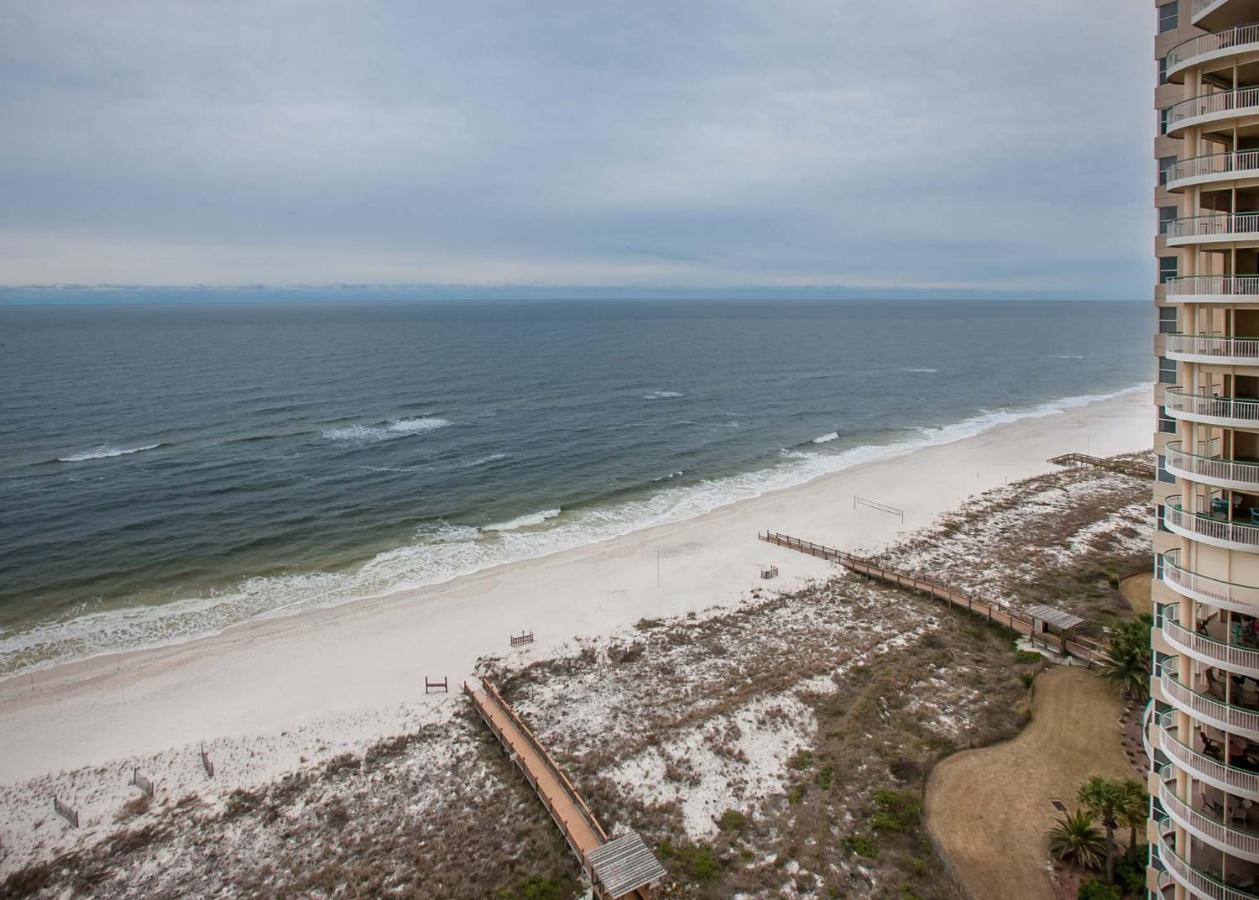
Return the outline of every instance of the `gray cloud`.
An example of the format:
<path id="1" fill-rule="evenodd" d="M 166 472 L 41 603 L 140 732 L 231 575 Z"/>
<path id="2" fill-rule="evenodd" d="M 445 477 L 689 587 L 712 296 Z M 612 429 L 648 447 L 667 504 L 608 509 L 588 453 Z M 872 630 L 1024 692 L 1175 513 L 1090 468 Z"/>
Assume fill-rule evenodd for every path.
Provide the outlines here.
<path id="1" fill-rule="evenodd" d="M 332 281 L 527 282 L 701 286 L 833 284 L 1045 290 L 1080 296 L 1142 297 L 1150 288 L 1152 12 L 1136 0 L 1043 0 L 752 2 L 533 3 L 87 2 L 0 2 L 0 282 L 283 283 Z"/>

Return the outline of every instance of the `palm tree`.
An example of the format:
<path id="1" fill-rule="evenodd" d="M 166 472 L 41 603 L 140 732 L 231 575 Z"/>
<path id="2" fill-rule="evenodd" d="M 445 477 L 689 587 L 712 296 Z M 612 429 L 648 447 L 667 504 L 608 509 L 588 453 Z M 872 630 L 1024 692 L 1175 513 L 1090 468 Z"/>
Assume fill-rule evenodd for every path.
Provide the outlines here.
<path id="1" fill-rule="evenodd" d="M 1130 829 L 1129 852 L 1134 852 L 1137 846 L 1137 829 L 1144 828 L 1149 815 L 1149 803 L 1148 796 L 1144 787 L 1139 781 L 1129 779 L 1121 782 L 1124 792 L 1124 802 L 1119 812 L 1119 820 Z"/>
<path id="2" fill-rule="evenodd" d="M 1096 869 L 1101 862 L 1104 852 L 1103 839 L 1088 813 L 1078 809 L 1059 818 L 1049 833 L 1049 846 L 1050 854 L 1055 860 L 1085 869 Z"/>
<path id="3" fill-rule="evenodd" d="M 1130 786 L 1133 782 L 1094 776 L 1079 787 L 1077 794 L 1077 800 L 1091 819 L 1100 820 L 1105 830 L 1105 870 L 1107 883 L 1114 883 L 1114 832 L 1121 819 L 1129 823 L 1128 813 L 1134 808 L 1135 793 Z M 1135 838 L 1135 826 L 1132 833 Z"/>
<path id="4" fill-rule="evenodd" d="M 1153 623 L 1151 615 L 1143 614 L 1135 618 L 1123 621 L 1113 629 L 1109 647 L 1100 665 L 1103 676 L 1119 684 L 1125 696 L 1143 701 L 1148 696 L 1149 684 L 1152 668 L 1151 630 Z"/>

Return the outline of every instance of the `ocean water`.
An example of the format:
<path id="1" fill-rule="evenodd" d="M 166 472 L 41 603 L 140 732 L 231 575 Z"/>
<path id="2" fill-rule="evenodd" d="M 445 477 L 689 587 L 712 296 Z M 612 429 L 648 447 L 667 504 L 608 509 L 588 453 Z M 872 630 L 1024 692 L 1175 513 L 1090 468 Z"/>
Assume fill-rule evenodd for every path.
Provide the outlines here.
<path id="1" fill-rule="evenodd" d="M 532 557 L 679 518 L 916 446 L 959 439 L 1021 416 L 1043 415 L 1152 380 L 1152 312 L 1146 304 L 1024 302 L 516 301 L 486 302 L 0 307 L 0 673 L 211 633 L 238 622 L 445 580 L 495 563 Z"/>

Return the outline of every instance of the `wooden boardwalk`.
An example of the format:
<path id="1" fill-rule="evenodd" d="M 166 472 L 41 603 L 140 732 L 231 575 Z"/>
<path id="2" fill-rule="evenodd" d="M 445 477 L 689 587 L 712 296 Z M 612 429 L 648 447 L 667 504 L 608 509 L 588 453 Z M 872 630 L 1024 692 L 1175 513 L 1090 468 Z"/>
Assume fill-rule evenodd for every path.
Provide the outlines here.
<path id="1" fill-rule="evenodd" d="M 1085 465 L 1103 469 L 1139 478 L 1152 479 L 1156 477 L 1156 471 L 1154 466 L 1138 460 L 1128 459 L 1103 458 L 1079 453 L 1068 453 L 1048 459 L 1049 463 L 1065 466 L 1076 466 Z"/>
<path id="2" fill-rule="evenodd" d="M 874 561 L 829 547 L 779 533 L 768 531 L 757 536 L 760 540 L 813 556 L 838 563 L 851 571 L 888 584 L 926 594 L 1005 627 L 1060 654 L 1073 656 L 1091 665 L 1105 658 L 1105 645 L 1081 637 L 1067 638 L 1040 630 L 1044 622 L 1033 616 L 979 599 L 935 581 L 922 578 L 880 565 Z"/>
<path id="3" fill-rule="evenodd" d="M 463 687 L 483 721 L 502 744 L 535 791 L 594 885 L 598 897 L 648 899 L 650 886 L 661 880 L 666 872 L 640 838 L 634 832 L 611 839 L 575 786 L 534 734 L 489 681 L 483 681 L 478 689 L 465 682 Z"/>

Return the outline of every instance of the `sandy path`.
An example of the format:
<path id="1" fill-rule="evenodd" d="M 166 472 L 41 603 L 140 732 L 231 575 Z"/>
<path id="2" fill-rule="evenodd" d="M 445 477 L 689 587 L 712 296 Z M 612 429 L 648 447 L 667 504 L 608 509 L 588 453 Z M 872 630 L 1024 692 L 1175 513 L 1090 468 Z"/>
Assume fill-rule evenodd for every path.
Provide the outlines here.
<path id="1" fill-rule="evenodd" d="M 928 826 L 939 847 L 976 900 L 1033 900 L 1054 897 L 1047 872 L 1047 832 L 1059 814 L 1049 802 L 1056 798 L 1072 809 L 1077 786 L 1090 775 L 1136 778 L 1121 748 L 1118 720 L 1123 708 L 1114 686 L 1081 668 L 1061 667 L 1043 673 L 1035 683 L 1032 722 L 1016 739 L 993 747 L 963 752 L 946 759 L 933 772 L 928 783 L 925 806 Z"/>
<path id="2" fill-rule="evenodd" d="M 89 660 L 0 683 L 0 782 L 13 782 L 66 768 L 100 763 L 223 737 L 277 733 L 318 720 L 356 717 L 361 732 L 364 710 L 393 707 L 422 698 L 424 676 L 449 676 L 453 684 L 470 676 L 481 655 L 517 653 L 533 658 L 550 656 L 557 645 L 578 635 L 605 635 L 647 617 L 677 615 L 719 604 L 734 604 L 757 584 L 760 565 L 773 562 L 782 572 L 769 586 L 789 589 L 831 570 L 827 563 L 756 541 L 757 530 L 769 528 L 855 550 L 875 550 L 905 532 L 920 528 L 976 492 L 1051 469 L 1047 457 L 1088 448 L 1095 454 L 1114 454 L 1149 446 L 1153 422 L 1149 391 L 1139 391 L 1064 412 L 1001 425 L 981 435 L 874 462 L 688 519 L 533 560 L 499 566 L 448 582 L 289 617 L 257 621 L 184 645 Z M 905 521 L 870 509 L 852 509 L 854 493 L 905 509 Z M 509 651 L 508 636 L 523 629 L 534 630 L 538 642 L 522 651 Z"/>

